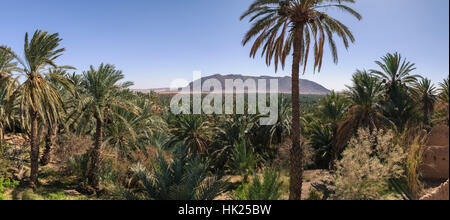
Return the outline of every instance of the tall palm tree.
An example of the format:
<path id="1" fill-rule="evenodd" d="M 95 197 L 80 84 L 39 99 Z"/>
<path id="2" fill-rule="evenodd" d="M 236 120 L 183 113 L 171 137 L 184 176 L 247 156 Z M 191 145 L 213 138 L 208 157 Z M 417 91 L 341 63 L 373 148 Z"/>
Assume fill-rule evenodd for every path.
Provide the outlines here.
<path id="1" fill-rule="evenodd" d="M 361 15 L 343 3 L 354 3 L 354 0 L 330 0 L 326 1 L 322 0 L 255 0 L 246 12 L 241 16 L 241 20 L 248 17 L 253 24 L 243 39 L 243 45 L 245 45 L 255 38 L 250 54 L 251 57 L 255 57 L 258 50 L 262 48 L 262 56 L 266 55 L 266 64 L 270 65 L 274 59 L 275 69 L 276 71 L 280 62 L 283 69 L 287 57 L 293 50 L 292 77 L 292 140 L 290 178 L 290 200 L 301 200 L 301 195 L 303 168 L 303 161 L 302 150 L 300 142 L 300 118 L 299 81 L 300 65 L 304 65 L 303 73 L 305 72 L 310 52 L 310 44 L 314 43 L 313 53 L 314 57 L 314 70 L 321 71 L 324 52 L 325 40 L 329 44 L 334 62 L 337 63 L 338 59 L 337 47 L 334 40 L 334 34 L 341 38 L 345 47 L 349 48 L 349 42 L 354 42 L 354 37 L 349 28 L 339 21 L 327 14 L 327 9 L 336 8 L 348 13 L 361 20 Z"/>
<path id="2" fill-rule="evenodd" d="M 382 106 L 381 104 L 383 100 L 384 88 L 382 84 L 378 78 L 374 77 L 365 70 L 357 70 L 353 77 L 353 86 L 347 86 L 348 90 L 347 95 L 350 102 L 350 106 L 345 120 L 338 125 L 337 136 L 334 141 L 332 152 L 332 162 L 337 159 L 339 154 L 343 151 L 348 142 L 358 129 L 362 127 L 368 128 L 371 130 L 378 129 L 385 125 L 394 125 L 382 114 Z"/>
<path id="3" fill-rule="evenodd" d="M 52 151 L 56 144 L 56 138 L 58 131 L 59 126 L 63 123 L 63 118 L 66 112 L 65 109 L 65 102 L 68 96 L 70 96 L 70 92 L 73 87 L 70 83 L 67 78 L 68 74 L 65 70 L 60 68 L 56 69 L 52 68 L 54 69 L 50 69 L 48 75 L 45 76 L 46 80 L 56 89 L 61 96 L 64 101 L 64 106 L 59 106 L 58 111 L 63 117 L 55 119 L 54 121 L 46 120 L 49 122 L 45 125 L 47 130 L 45 136 L 45 147 L 43 153 L 41 157 L 40 163 L 43 167 L 50 163 L 51 159 L 51 155 Z"/>
<path id="4" fill-rule="evenodd" d="M 436 89 L 434 85 L 432 84 L 431 80 L 425 78 L 415 84 L 413 89 L 412 91 L 413 95 L 418 103 L 419 103 L 421 107 L 420 106 L 424 119 L 424 124 L 427 125 L 431 125 L 432 114 L 434 110 L 435 104 L 437 100 Z"/>
<path id="5" fill-rule="evenodd" d="M 113 118 L 119 120 L 125 120 L 117 114 L 117 110 L 122 109 L 138 114 L 135 106 L 127 99 L 125 99 L 119 94 L 125 89 L 133 84 L 130 82 L 118 83 L 125 78 L 121 71 L 115 69 L 113 65 L 106 64 L 101 64 L 96 70 L 92 65 L 88 71 L 83 72 L 83 78 L 80 85 L 82 88 L 83 93 L 80 98 L 79 114 L 76 116 L 79 118 L 94 118 L 96 123 L 95 136 L 95 142 L 90 157 L 90 161 L 88 169 L 88 184 L 96 190 L 98 190 L 100 186 L 100 181 L 97 175 L 100 166 L 101 152 L 103 144 L 104 126 L 105 122 Z"/>
<path id="6" fill-rule="evenodd" d="M 31 164 L 30 181 L 33 187 L 38 183 L 39 155 L 39 141 L 38 126 L 39 120 L 51 123 L 57 119 L 60 115 L 58 110 L 62 104 L 62 101 L 59 92 L 43 77 L 47 72 L 47 67 L 59 67 L 55 64 L 55 60 L 62 55 L 65 50 L 64 48 L 58 48 L 62 39 L 60 38 L 58 33 L 50 34 L 45 31 L 37 30 L 30 41 L 27 33 L 25 34 L 24 57 L 24 62 L 12 51 L 8 48 L 0 46 L 1 50 L 6 51 L 11 55 L 22 65 L 21 72 L 23 72 L 27 80 L 17 88 L 15 93 L 19 99 L 21 116 L 21 120 L 24 125 L 30 123 L 30 152 Z"/>
<path id="7" fill-rule="evenodd" d="M 381 61 L 375 61 L 381 70 L 370 70 L 370 72 L 376 75 L 382 79 L 387 88 L 391 89 L 397 86 L 406 85 L 410 85 L 416 82 L 418 78 L 422 78 L 418 75 L 410 75 L 416 68 L 414 63 L 408 62 L 402 58 L 401 54 L 397 53 L 393 54 L 389 53 L 381 58 Z"/>
<path id="8" fill-rule="evenodd" d="M 410 75 L 416 68 L 414 63 L 409 62 L 405 59 L 402 58 L 401 54 L 397 53 L 393 54 L 389 53 L 381 58 L 381 61 L 374 61 L 379 66 L 380 70 L 370 70 L 370 72 L 379 78 L 386 89 L 386 95 L 387 97 L 384 103 L 384 114 L 397 125 L 397 129 L 401 131 L 410 123 L 412 119 L 416 118 L 413 99 L 410 95 L 410 87 L 414 85 L 421 76 L 417 75 Z"/>

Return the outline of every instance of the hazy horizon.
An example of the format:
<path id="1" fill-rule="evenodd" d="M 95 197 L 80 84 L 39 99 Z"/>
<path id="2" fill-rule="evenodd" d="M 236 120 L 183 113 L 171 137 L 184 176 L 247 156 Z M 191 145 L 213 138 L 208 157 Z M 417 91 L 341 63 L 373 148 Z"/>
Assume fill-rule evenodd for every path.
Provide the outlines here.
<path id="1" fill-rule="evenodd" d="M 91 65 L 96 66 L 102 62 L 113 64 L 124 72 L 126 79 L 135 83 L 133 89 L 168 88 L 172 80 L 181 78 L 191 82 L 193 71 L 201 71 L 204 76 L 216 74 L 237 74 L 253 76 L 265 75 L 272 76 L 289 76 L 291 69 L 289 60 L 284 71 L 274 72 L 274 67 L 266 67 L 264 59 L 258 56 L 254 59 L 248 58 L 250 46 L 242 47 L 241 39 L 249 27 L 248 21 L 239 21 L 239 17 L 251 3 L 251 0 L 228 0 L 224 1 L 196 0 L 187 1 L 181 0 L 167 1 L 163 0 L 109 1 L 103 0 L 89 1 L 85 0 L 70 1 L 44 0 L 40 1 L 15 0 L 6 2 L 8 9 L 1 13 L 2 26 L 0 33 L 0 43 L 9 46 L 21 54 L 25 32 L 33 33 L 37 28 L 59 33 L 63 39 L 61 45 L 68 50 L 56 63 L 63 65 L 71 65 L 77 68 L 78 73 L 87 69 Z M 331 90 L 342 90 L 350 83 L 351 75 L 358 69 L 372 69 L 377 67 L 373 62 L 389 52 L 399 52 L 410 61 L 418 64 L 415 73 L 429 78 L 436 84 L 448 76 L 449 70 L 449 1 L 439 0 L 426 1 L 414 0 L 379 0 L 375 1 L 359 0 L 354 6 L 363 16 L 363 20 L 359 22 L 348 16 L 338 13 L 334 14 L 352 29 L 357 41 L 347 51 L 339 44 L 339 64 L 335 66 L 327 52 L 324 58 L 324 66 L 322 72 L 313 74 L 309 65 L 307 75 L 300 77 L 315 82 Z"/>

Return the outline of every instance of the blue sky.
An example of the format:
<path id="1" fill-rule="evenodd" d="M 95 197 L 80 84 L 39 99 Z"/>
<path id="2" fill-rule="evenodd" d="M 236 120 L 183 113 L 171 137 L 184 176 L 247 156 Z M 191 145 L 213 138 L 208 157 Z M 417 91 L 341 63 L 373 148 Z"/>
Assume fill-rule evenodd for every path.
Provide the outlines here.
<path id="1" fill-rule="evenodd" d="M 0 14 L 0 44 L 10 46 L 21 55 L 23 48 L 24 32 L 33 32 L 37 29 L 59 32 L 63 39 L 62 44 L 68 51 L 58 60 L 58 64 L 75 66 L 80 73 L 91 65 L 97 66 L 102 62 L 114 64 L 125 73 L 126 79 L 135 82 L 134 88 L 156 88 L 169 86 L 171 81 L 178 78 L 191 79 L 193 71 L 201 71 L 205 75 L 216 74 L 276 75 L 281 76 L 290 75 L 290 65 L 284 70 L 274 74 L 274 68 L 266 66 L 262 58 L 252 59 L 248 57 L 249 47 L 241 47 L 241 40 L 249 26 L 248 22 L 239 21 L 239 17 L 253 0 L 111 0 L 0 0 L 0 4 L 3 10 Z M 325 58 L 323 72 L 314 74 L 309 71 L 303 78 L 313 80 L 331 89 L 341 90 L 345 88 L 345 84 L 350 84 L 351 74 L 358 68 L 375 69 L 374 61 L 388 52 L 398 51 L 409 60 L 417 64 L 417 73 L 432 79 L 436 83 L 449 75 L 449 0 L 358 0 L 354 6 L 363 16 L 363 20 L 359 22 L 352 18 L 334 11 L 329 11 L 350 27 L 358 40 L 347 51 L 340 45 L 340 60 L 337 66 L 332 63 L 328 53 Z"/>

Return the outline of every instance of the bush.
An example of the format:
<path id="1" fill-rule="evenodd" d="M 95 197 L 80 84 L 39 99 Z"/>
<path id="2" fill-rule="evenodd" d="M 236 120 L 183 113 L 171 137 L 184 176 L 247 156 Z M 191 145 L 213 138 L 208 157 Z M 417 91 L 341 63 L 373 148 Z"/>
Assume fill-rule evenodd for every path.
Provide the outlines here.
<path id="1" fill-rule="evenodd" d="M 272 166 L 281 168 L 282 170 L 289 169 L 290 155 L 290 149 L 292 145 L 292 141 L 288 138 L 284 143 L 277 146 L 278 150 L 276 157 Z M 315 169 L 317 168 L 314 161 L 314 157 L 316 153 L 312 146 L 302 137 L 301 141 L 301 145 L 303 150 L 303 165 L 306 170 L 311 169 Z"/>
<path id="2" fill-rule="evenodd" d="M 12 180 L 3 178 L 4 177 L 0 177 L 0 200 L 5 200 L 5 196 L 2 194 L 4 193 L 6 189 L 13 188 L 19 185 L 19 182 L 17 181 Z"/>
<path id="3" fill-rule="evenodd" d="M 112 158 L 105 156 L 100 162 L 100 168 L 96 174 L 100 179 L 103 184 L 108 183 L 112 183 L 119 182 L 124 178 L 122 178 L 125 174 L 122 173 L 127 172 L 127 168 L 123 168 L 121 161 L 115 160 Z M 80 155 L 71 157 L 67 160 L 66 165 L 67 168 L 70 173 L 71 174 L 79 178 L 80 182 L 86 182 L 88 177 L 87 176 L 88 167 L 90 158 L 90 152 Z"/>
<path id="4" fill-rule="evenodd" d="M 67 160 L 66 165 L 67 168 L 70 172 L 81 180 L 84 181 L 87 179 L 87 174 L 89 158 L 89 153 L 87 153 L 80 155 L 71 157 Z"/>
<path id="5" fill-rule="evenodd" d="M 344 151 L 342 160 L 337 163 L 337 169 L 332 178 L 335 199 L 352 200 L 369 200 L 392 199 L 393 192 L 390 188 L 389 182 L 394 179 L 404 178 L 405 174 L 403 165 L 406 155 L 401 147 L 393 143 L 393 132 L 384 133 L 382 130 L 370 132 L 365 129 L 358 130 L 358 136 L 352 139 L 349 143 L 348 148 Z"/>
<path id="6" fill-rule="evenodd" d="M 57 144 L 59 146 L 55 148 L 53 153 L 55 157 L 54 159 L 57 161 L 61 161 L 62 162 L 66 161 L 70 158 L 73 157 L 77 157 L 86 153 L 93 146 L 93 142 L 90 137 L 84 136 L 80 136 L 70 133 L 62 135 L 58 135 Z"/>
<path id="7" fill-rule="evenodd" d="M 280 173 L 273 169 L 265 169 L 263 173 L 263 178 L 262 183 L 259 175 L 254 175 L 252 183 L 249 184 L 243 183 L 237 190 L 233 192 L 232 197 L 235 200 L 279 200 L 281 197 L 281 188 L 283 184 L 280 180 Z"/>

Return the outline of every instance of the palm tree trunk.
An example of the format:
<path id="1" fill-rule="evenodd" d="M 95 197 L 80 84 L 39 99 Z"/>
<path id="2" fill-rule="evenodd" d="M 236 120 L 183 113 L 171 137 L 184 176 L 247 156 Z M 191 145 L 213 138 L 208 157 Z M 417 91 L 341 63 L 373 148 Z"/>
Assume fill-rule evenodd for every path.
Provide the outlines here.
<path id="1" fill-rule="evenodd" d="M 332 123 L 332 139 L 330 151 L 330 158 L 328 162 L 328 169 L 333 170 L 335 170 L 334 162 L 337 158 L 338 138 L 338 125 L 336 121 Z"/>
<path id="2" fill-rule="evenodd" d="M 295 30 L 294 49 L 293 57 L 292 76 L 292 147 L 290 151 L 290 197 L 289 195 L 290 200 L 301 200 L 302 187 L 303 177 L 303 154 L 301 145 L 300 140 L 300 102 L 299 79 L 301 48 L 301 43 L 303 39 L 303 24 Z"/>
<path id="3" fill-rule="evenodd" d="M 42 166 L 45 166 L 49 164 L 51 160 L 51 156 L 52 150 L 55 145 L 55 142 L 57 130 L 58 126 L 56 125 L 54 126 L 48 126 L 48 130 L 46 136 L 46 143 L 44 151 L 40 162 Z"/>
<path id="4" fill-rule="evenodd" d="M 99 189 L 99 180 L 98 173 L 100 161 L 101 149 L 103 138 L 103 130 L 102 126 L 103 122 L 102 121 L 98 115 L 95 116 L 96 120 L 96 126 L 95 145 L 93 151 L 92 149 L 88 173 L 88 182 L 90 186 L 97 190 Z"/>
<path id="5" fill-rule="evenodd" d="M 33 187 L 37 186 L 38 182 L 39 159 L 39 145 L 38 124 L 38 112 L 34 110 L 31 110 L 31 124 L 30 145 L 30 158 L 31 162 L 30 181 L 32 187 Z"/>
<path id="6" fill-rule="evenodd" d="M 431 126 L 432 122 L 431 124 L 432 118 L 432 113 L 434 109 L 434 106 L 431 104 L 427 104 L 429 103 L 425 102 L 424 107 L 425 123 L 427 126 Z"/>
<path id="7" fill-rule="evenodd" d="M 5 138 L 4 137 L 4 130 L 3 126 L 0 126 L 0 144 L 4 144 L 1 142 L 3 142 Z"/>

